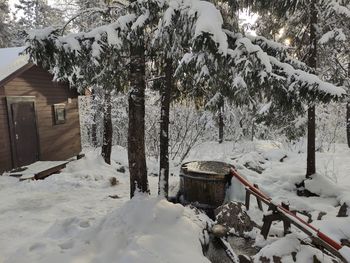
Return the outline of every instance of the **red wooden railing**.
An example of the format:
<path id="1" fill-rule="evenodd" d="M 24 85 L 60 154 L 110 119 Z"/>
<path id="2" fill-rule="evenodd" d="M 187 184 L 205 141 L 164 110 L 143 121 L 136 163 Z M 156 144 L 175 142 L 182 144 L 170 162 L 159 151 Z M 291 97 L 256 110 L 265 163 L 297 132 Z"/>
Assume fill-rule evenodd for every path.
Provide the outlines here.
<path id="1" fill-rule="evenodd" d="M 317 245 L 320 246 L 339 258 L 344 262 L 348 262 L 339 251 L 343 246 L 322 232 L 318 229 L 308 223 L 303 219 L 294 213 L 284 206 L 279 204 L 275 204 L 270 197 L 263 192 L 255 185 L 251 183 L 246 179 L 240 175 L 232 167 L 230 171 L 231 176 L 237 179 L 245 186 L 246 190 L 249 194 L 253 194 L 257 199 L 265 203 L 271 209 L 276 213 L 278 213 L 283 221 L 288 221 L 293 224 L 306 234 L 310 236 L 311 240 Z"/>

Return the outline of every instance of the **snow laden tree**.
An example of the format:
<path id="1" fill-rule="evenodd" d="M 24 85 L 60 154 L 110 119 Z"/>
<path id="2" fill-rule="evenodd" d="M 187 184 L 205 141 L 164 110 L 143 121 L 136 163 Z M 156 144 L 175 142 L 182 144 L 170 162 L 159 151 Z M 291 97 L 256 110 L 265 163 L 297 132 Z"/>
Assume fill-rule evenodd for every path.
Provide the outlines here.
<path id="1" fill-rule="evenodd" d="M 206 50 L 205 42 L 215 43 L 212 38 L 213 35 L 217 36 L 221 29 L 222 18 L 213 5 L 204 1 L 174 1 L 158 7 L 159 11 L 158 22 L 154 24 L 155 28 L 155 33 L 151 45 L 151 51 L 160 63 L 157 64 L 159 68 L 158 72 L 161 76 L 160 86 L 161 100 L 160 139 L 160 149 L 159 194 L 168 197 L 169 159 L 169 115 L 170 105 L 175 89 L 175 82 L 179 82 L 180 76 L 175 75 L 175 72 L 178 67 L 178 62 L 188 50 L 195 48 L 199 50 L 201 49 Z M 192 88 L 182 85 L 177 88 L 175 93 L 190 96 Z M 210 15 L 214 21 L 206 21 L 204 24 L 204 15 Z M 215 26 L 209 25 L 214 23 Z"/>
<path id="2" fill-rule="evenodd" d="M 188 86 L 182 91 L 190 97 L 196 98 L 198 94 L 210 101 L 210 95 L 228 92 L 238 104 L 261 97 L 270 100 L 272 105 L 283 106 L 287 102 L 292 106 L 310 98 L 324 101 L 343 96 L 344 90 L 322 81 L 315 76 L 298 69 L 300 63 L 291 60 L 271 42 L 263 38 L 248 38 L 241 34 L 222 29 L 223 20 L 218 10 L 210 2 L 195 0 L 178 0 L 174 1 L 141 1 L 133 2 L 125 9 L 125 13 L 117 18 L 115 22 L 95 29 L 87 33 L 70 34 L 64 37 L 59 36 L 58 31 L 51 29 L 42 30 L 29 34 L 28 41 L 29 46 L 27 50 L 33 59 L 52 71 L 57 79 L 67 79 L 73 84 L 79 85 L 93 78 L 102 82 L 105 73 L 115 76 L 124 69 L 125 65 L 129 65 L 129 133 L 128 137 L 131 192 L 132 197 L 136 190 L 147 192 L 148 188 L 144 149 L 144 119 L 145 53 L 153 42 L 145 41 L 153 38 L 153 33 L 158 31 L 158 45 L 163 54 L 169 51 L 170 38 L 166 27 L 177 26 L 173 37 L 177 37 L 183 52 L 182 58 L 175 71 L 176 81 L 192 79 L 193 87 Z M 173 50 L 164 58 L 173 58 Z M 121 81 L 118 77 L 114 86 L 118 87 Z M 225 85 L 218 85 L 223 78 Z M 165 188 L 159 192 L 165 194 Z M 93 56 L 98 63 L 92 59 L 88 59 Z M 178 25 L 175 21 L 182 21 Z M 152 37 L 146 37 L 146 33 Z M 156 27 L 156 31 L 151 30 Z"/>
<path id="3" fill-rule="evenodd" d="M 222 25 L 223 21 L 219 11 L 210 3 L 203 1 L 166 1 L 158 6 L 158 22 L 153 25 L 155 27 L 153 39 L 151 43 L 151 52 L 160 63 L 158 63 L 159 69 L 158 71 L 162 80 L 160 85 L 161 91 L 160 149 L 159 193 L 167 197 L 168 193 L 169 159 L 169 112 L 171 99 L 175 88 L 175 82 L 182 83 L 176 90 L 178 95 L 180 93 L 188 98 L 195 99 L 202 96 L 193 91 L 192 86 L 185 85 L 182 74 L 175 74 L 176 71 L 181 72 L 181 67 L 178 63 L 189 50 L 194 50 L 210 56 L 221 56 L 227 44 L 225 34 L 222 30 Z M 223 46 L 219 53 L 217 46 Z M 211 21 L 207 21 L 207 17 L 211 17 Z M 196 88 L 194 90 L 200 90 Z"/>
<path id="4" fill-rule="evenodd" d="M 47 28 L 30 32 L 27 38 L 28 51 L 34 62 L 51 71 L 54 75 L 56 80 L 68 80 L 73 87 L 80 89 L 88 87 L 92 85 L 101 86 L 108 91 L 106 96 L 110 96 L 112 90 L 120 91 L 124 87 L 123 76 L 128 75 L 129 85 L 129 119 L 128 144 L 131 196 L 132 197 L 137 189 L 143 192 L 148 192 L 147 174 L 144 148 L 144 101 L 145 79 L 145 62 L 143 38 L 144 23 L 147 18 L 147 12 L 136 2 L 132 2 L 125 10 L 126 15 L 122 15 L 114 22 L 94 29 L 86 33 L 70 34 L 66 36 L 60 36 L 62 29 Z M 107 103 L 107 113 L 111 111 Z"/>
<path id="5" fill-rule="evenodd" d="M 223 19 L 211 4 L 207 3 L 197 8 L 194 36 L 199 28 L 202 33 L 196 37 L 176 70 L 178 81 L 192 84 L 190 89 L 184 91 L 189 97 L 205 99 L 209 105 L 216 101 L 220 101 L 224 97 L 230 98 L 237 105 L 252 104 L 264 100 L 268 101 L 271 109 L 280 110 L 300 109 L 303 102 L 313 100 L 326 102 L 333 98 L 338 98 L 343 95 L 344 90 L 322 81 L 315 76 L 304 71 L 309 69 L 306 65 L 294 60 L 288 56 L 286 48 L 279 44 L 260 37 L 248 38 L 242 35 L 222 29 Z M 201 20 L 204 16 L 213 17 L 209 31 L 206 23 Z M 175 14 L 173 6 L 171 12 Z"/>
<path id="6" fill-rule="evenodd" d="M 120 48 L 125 45 L 116 31 L 111 29 L 106 26 L 103 26 L 86 33 L 70 34 L 66 36 L 61 36 L 62 29 L 47 28 L 43 30 L 31 30 L 27 38 L 27 43 L 29 47 L 27 50 L 30 54 L 34 62 L 51 71 L 54 75 L 54 79 L 58 81 L 69 81 L 71 87 L 75 88 L 82 92 L 87 88 L 92 87 L 96 89 L 103 89 L 104 99 L 103 98 L 104 127 L 102 155 L 106 162 L 110 164 L 110 159 L 112 143 L 111 102 L 111 96 L 115 93 L 124 91 L 126 80 L 125 57 L 122 56 L 126 51 Z M 117 21 L 115 26 L 119 25 Z"/>
<path id="7" fill-rule="evenodd" d="M 350 35 L 350 1 L 330 1 L 323 7 L 321 16 L 320 17 L 319 27 L 323 35 L 320 38 L 318 42 L 320 47 L 320 54 L 319 58 L 320 64 L 320 74 L 327 80 L 337 84 L 345 86 L 349 96 L 350 92 L 350 41 L 349 43 Z M 350 103 L 348 98 L 346 106 L 346 130 L 348 146 L 350 147 Z"/>
<path id="8" fill-rule="evenodd" d="M 128 95 L 129 111 L 128 142 L 128 155 L 130 178 L 130 193 L 131 199 L 134 195 L 136 190 L 140 190 L 142 192 L 148 192 L 149 190 L 148 186 L 147 171 L 145 151 L 145 90 L 146 86 L 145 43 L 145 37 L 146 21 L 152 19 L 150 9 L 153 3 L 150 1 L 150 5 L 145 7 L 142 5 L 142 1 L 137 1 L 133 0 L 129 6 L 129 11 L 135 20 L 131 26 L 128 36 L 128 40 L 130 61 L 129 91 Z"/>
<path id="9" fill-rule="evenodd" d="M 119 8 L 123 8 L 123 4 L 119 4 L 118 2 L 110 0 L 97 0 L 99 1 L 91 0 L 74 0 L 74 6 L 71 8 L 73 13 L 72 17 L 68 18 L 72 20 L 72 28 L 78 31 L 83 31 L 85 32 L 90 30 L 93 28 L 104 25 L 106 24 L 106 20 L 108 20 L 115 17 L 115 13 Z"/>
<path id="10" fill-rule="evenodd" d="M 154 57 L 155 66 L 157 67 L 156 72 L 160 75 L 155 77 L 160 79 L 155 79 L 154 83 L 159 87 L 161 104 L 160 111 L 159 148 L 159 175 L 158 194 L 168 199 L 169 179 L 169 134 L 170 112 L 170 106 L 175 86 L 174 72 L 174 68 L 176 68 L 176 62 L 182 54 L 181 42 L 180 44 L 177 30 L 179 25 L 179 19 L 170 17 L 170 20 L 167 16 L 168 12 L 162 12 L 159 18 L 159 24 L 155 28 L 154 40 L 151 46 L 151 52 Z M 164 17 L 161 19 L 162 13 Z"/>
<path id="11" fill-rule="evenodd" d="M 214 94 L 208 98 L 215 101 L 216 97 L 215 94 L 219 92 L 232 100 L 238 106 L 251 104 L 252 107 L 260 102 L 265 102 L 269 104 L 268 110 L 278 110 L 282 111 L 292 109 L 296 110 L 301 107 L 303 102 L 311 100 L 322 101 L 326 102 L 333 98 L 341 97 L 344 90 L 333 85 L 322 81 L 315 76 L 304 71 L 308 66 L 295 60 L 288 56 L 287 49 L 282 45 L 266 39 L 262 37 L 245 36 L 239 33 L 234 33 L 229 31 L 225 31 L 228 38 L 228 46 L 227 55 L 215 60 L 206 60 L 204 56 L 198 56 L 192 52 L 182 62 L 186 73 L 191 72 L 190 69 L 203 73 L 194 76 L 196 83 L 200 83 L 204 81 L 209 84 L 205 85 L 203 93 Z M 215 77 L 215 73 L 219 76 L 223 73 L 226 77 L 221 85 L 211 85 L 210 83 L 222 78 Z M 196 92 L 195 88 L 204 87 L 196 84 L 192 92 Z M 220 89 L 214 89 L 213 86 L 220 86 Z M 218 65 L 217 69 L 213 68 L 216 62 Z"/>
<path id="12" fill-rule="evenodd" d="M 319 21 L 320 17 L 324 16 L 326 11 L 332 4 L 338 2 L 329 0 L 323 1 L 314 0 L 308 1 L 298 1 L 294 0 L 286 1 L 270 1 L 250 0 L 245 2 L 253 11 L 258 12 L 263 10 L 266 12 L 270 12 L 272 16 L 281 21 L 281 25 L 284 30 L 284 38 L 296 46 L 294 54 L 297 58 L 306 63 L 308 67 L 307 71 L 313 73 L 318 72 L 318 54 L 320 34 Z M 307 102 L 308 108 L 308 129 L 307 165 L 306 177 L 310 176 L 316 172 L 315 143 L 316 137 L 315 109 L 316 101 L 310 97 Z"/>
<path id="13" fill-rule="evenodd" d="M 161 5 L 158 7 L 160 11 L 155 31 L 154 38 L 152 42 L 152 49 L 157 60 L 161 60 L 159 72 L 163 81 L 161 81 L 161 109 L 160 132 L 160 149 L 159 194 L 167 197 L 168 193 L 169 161 L 169 117 L 170 103 L 174 93 L 175 83 L 179 81 L 174 74 L 178 66 L 178 61 L 181 60 L 184 54 L 198 44 L 197 42 L 205 39 L 209 42 L 212 42 L 211 35 L 217 33 L 207 34 L 198 28 L 204 26 L 198 21 L 203 21 L 204 15 L 211 11 L 215 11 L 214 22 L 217 23 L 218 12 L 212 4 L 202 1 L 170 1 L 165 5 Z M 181 86 L 177 90 L 177 94 L 189 94 Z M 221 23 L 220 26 L 216 28 L 221 30 Z M 205 23 L 208 27 L 209 22 Z M 205 46 L 200 44 L 203 48 Z"/>
<path id="14" fill-rule="evenodd" d="M 17 30 L 16 45 L 23 45 L 23 32 L 33 29 L 42 28 L 50 26 L 59 26 L 65 23 L 62 18 L 62 14 L 61 9 L 55 8 L 48 4 L 46 0 L 19 0 L 17 4 L 15 4 L 15 11 L 14 15 L 18 17 L 16 26 Z"/>
<path id="15" fill-rule="evenodd" d="M 66 32 L 70 28 L 74 31 L 86 31 L 111 22 L 118 16 L 118 12 L 123 8 L 123 4 L 115 4 L 114 1 L 106 0 L 101 1 L 77 0 L 73 11 L 69 11 L 74 14 L 69 18 L 62 31 Z M 107 163 L 110 163 L 110 159 L 113 136 L 112 137 L 113 130 L 111 124 L 112 123 L 110 111 L 111 105 L 111 94 L 108 94 L 108 90 L 99 85 L 88 87 L 91 91 L 91 126 L 89 127 L 91 144 L 94 147 L 98 147 L 100 140 L 100 136 L 98 136 L 98 125 L 102 122 L 102 128 L 103 132 L 102 141 L 102 155 Z M 101 116 L 100 111 L 104 112 Z"/>

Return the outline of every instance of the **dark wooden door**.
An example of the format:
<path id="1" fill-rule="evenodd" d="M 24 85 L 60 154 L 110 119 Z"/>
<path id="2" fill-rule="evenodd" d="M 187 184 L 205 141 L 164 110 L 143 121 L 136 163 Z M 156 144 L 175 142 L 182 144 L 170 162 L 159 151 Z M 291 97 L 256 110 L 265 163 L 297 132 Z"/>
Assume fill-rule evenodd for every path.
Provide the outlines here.
<path id="1" fill-rule="evenodd" d="M 30 164 L 38 160 L 39 158 L 39 152 L 37 131 L 35 110 L 35 106 L 33 101 L 21 101 L 19 102 L 11 103 L 12 123 L 12 133 L 11 135 L 13 139 L 14 163 L 18 167 Z"/>

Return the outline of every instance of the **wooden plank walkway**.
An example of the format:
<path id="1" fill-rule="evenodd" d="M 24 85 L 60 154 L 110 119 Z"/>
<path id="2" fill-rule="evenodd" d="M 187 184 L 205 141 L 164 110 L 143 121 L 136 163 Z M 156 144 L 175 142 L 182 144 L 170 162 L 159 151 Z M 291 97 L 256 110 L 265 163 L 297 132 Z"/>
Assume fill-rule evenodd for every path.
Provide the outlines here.
<path id="1" fill-rule="evenodd" d="M 58 172 L 64 168 L 65 168 L 68 161 L 38 161 L 34 163 L 27 166 L 21 167 L 14 170 L 9 173 L 9 176 L 18 177 L 20 181 L 27 180 L 34 180 L 43 179 L 53 174 Z"/>

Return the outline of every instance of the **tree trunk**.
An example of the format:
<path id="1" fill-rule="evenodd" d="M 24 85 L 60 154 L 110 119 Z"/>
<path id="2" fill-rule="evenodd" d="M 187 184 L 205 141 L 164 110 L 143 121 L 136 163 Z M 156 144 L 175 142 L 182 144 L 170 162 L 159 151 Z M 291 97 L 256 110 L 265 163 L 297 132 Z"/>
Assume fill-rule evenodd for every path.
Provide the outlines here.
<path id="1" fill-rule="evenodd" d="M 347 140 L 348 146 L 350 149 L 350 99 L 348 99 L 346 113 L 346 124 Z M 349 54 L 348 69 L 347 80 L 348 92 L 348 96 L 350 93 L 350 56 Z"/>
<path id="2" fill-rule="evenodd" d="M 255 133 L 255 118 L 252 119 L 251 134 L 251 141 L 253 142 L 254 141 Z M 256 115 L 256 114 L 257 113 L 253 114 Z"/>
<path id="3" fill-rule="evenodd" d="M 307 168 L 306 177 L 308 178 L 316 172 L 316 168 L 315 149 L 315 126 L 316 128 L 315 121 L 315 106 L 310 106 L 308 110 L 308 128 L 307 155 Z"/>
<path id="4" fill-rule="evenodd" d="M 93 122 L 91 126 L 91 143 L 94 148 L 96 148 L 98 144 L 97 141 L 97 110 L 96 93 L 94 89 L 92 91 L 92 97 L 93 115 Z"/>
<path id="5" fill-rule="evenodd" d="M 347 104 L 346 115 L 347 120 L 346 118 L 347 123 L 346 121 L 347 129 L 346 127 L 347 135 L 347 141 L 349 149 L 350 147 L 350 103 L 348 100 Z"/>
<path id="6" fill-rule="evenodd" d="M 308 125 L 307 158 L 307 167 L 306 178 L 309 178 L 313 174 L 315 174 L 316 170 L 315 142 L 316 138 L 315 129 L 316 129 L 315 118 L 315 106 L 310 104 L 308 111 Z M 317 25 L 318 21 L 317 16 L 318 14 L 316 6 L 317 0 L 312 0 L 310 11 L 310 50 L 308 59 L 307 64 L 316 70 L 317 64 Z"/>
<path id="7" fill-rule="evenodd" d="M 129 106 L 128 147 L 128 155 L 130 178 L 130 196 L 132 199 L 137 188 L 140 192 L 149 192 L 148 185 L 145 151 L 145 95 L 145 52 L 143 44 L 136 44 L 132 43 L 130 49 L 130 89 L 128 99 Z M 142 41 L 142 34 L 138 41 Z"/>
<path id="8" fill-rule="evenodd" d="M 172 58 L 166 59 L 165 72 L 165 82 L 162 86 L 161 97 L 161 108 L 160 131 L 160 160 L 159 183 L 158 192 L 160 196 L 167 198 L 168 197 L 169 173 L 169 122 L 170 106 L 171 96 L 173 88 L 173 75 Z"/>
<path id="9" fill-rule="evenodd" d="M 218 118 L 219 130 L 219 143 L 222 143 L 224 138 L 224 118 L 223 114 L 224 110 L 224 100 L 222 99 L 221 103 L 220 101 L 219 110 Z"/>
<path id="10" fill-rule="evenodd" d="M 105 94 L 105 102 L 104 117 L 103 122 L 104 126 L 103 139 L 102 152 L 101 154 L 107 164 L 111 164 L 111 159 L 112 143 L 113 131 L 111 115 L 111 95 L 110 91 L 106 91 Z"/>

